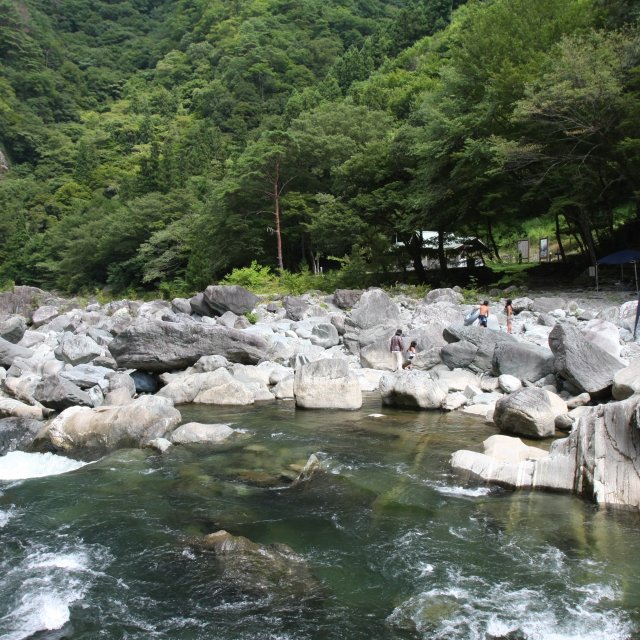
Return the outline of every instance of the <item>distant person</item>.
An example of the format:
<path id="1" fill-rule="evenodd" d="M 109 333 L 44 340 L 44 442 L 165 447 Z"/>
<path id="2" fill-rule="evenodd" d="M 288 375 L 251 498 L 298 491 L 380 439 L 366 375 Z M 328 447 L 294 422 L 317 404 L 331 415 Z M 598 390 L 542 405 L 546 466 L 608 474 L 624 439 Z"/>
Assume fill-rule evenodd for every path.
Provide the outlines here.
<path id="1" fill-rule="evenodd" d="M 394 357 L 394 371 L 398 371 L 402 368 L 403 362 L 402 363 L 403 357 L 402 356 L 404 348 L 402 336 L 402 330 L 398 329 L 395 334 L 391 339 L 390 344 L 390 350 Z"/>
<path id="2" fill-rule="evenodd" d="M 485 300 L 481 305 L 479 311 L 479 315 L 478 317 L 480 327 L 487 327 L 489 312 L 489 301 Z"/>
<path id="3" fill-rule="evenodd" d="M 512 300 L 507 298 L 504 309 L 506 316 L 506 329 L 508 334 L 512 333 L 513 309 L 512 304 Z"/>
<path id="4" fill-rule="evenodd" d="M 408 369 L 412 368 L 412 363 L 417 351 L 417 341 L 412 341 L 407 351 L 407 361 L 403 364 L 402 369 Z"/>

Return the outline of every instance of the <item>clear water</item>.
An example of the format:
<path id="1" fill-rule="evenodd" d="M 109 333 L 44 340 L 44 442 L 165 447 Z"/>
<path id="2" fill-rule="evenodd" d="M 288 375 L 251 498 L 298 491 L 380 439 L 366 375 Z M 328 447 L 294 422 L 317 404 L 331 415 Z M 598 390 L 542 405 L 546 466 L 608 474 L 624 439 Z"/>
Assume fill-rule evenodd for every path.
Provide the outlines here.
<path id="1" fill-rule="evenodd" d="M 467 483 L 449 470 L 448 458 L 458 448 L 476 448 L 493 430 L 459 414 L 419 413 L 383 410 L 373 397 L 361 412 L 299 412 L 289 403 L 246 409 L 181 407 L 185 421 L 228 422 L 246 431 L 233 443 L 216 447 L 175 447 L 163 456 L 140 450 L 123 451 L 62 475 L 0 482 L 0 638 L 7 640 L 116 639 L 342 639 L 613 639 L 640 638 L 640 515 L 606 511 L 567 495 L 505 491 Z M 285 580 L 268 592 L 255 590 L 250 582 L 230 580 L 213 555 L 202 550 L 197 540 L 220 528 L 262 544 L 286 543 L 306 561 L 315 586 L 308 592 L 297 591 Z M 296 487 L 288 482 L 315 452 L 328 472 Z"/>

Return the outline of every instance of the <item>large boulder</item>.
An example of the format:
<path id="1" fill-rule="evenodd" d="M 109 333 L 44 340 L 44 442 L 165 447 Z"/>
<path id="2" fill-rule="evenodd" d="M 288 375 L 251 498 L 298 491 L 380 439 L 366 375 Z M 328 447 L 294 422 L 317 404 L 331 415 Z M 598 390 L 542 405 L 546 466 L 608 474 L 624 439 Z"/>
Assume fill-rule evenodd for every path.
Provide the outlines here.
<path id="1" fill-rule="evenodd" d="M 13 417 L 9 418 L 0 419 L 0 456 L 12 451 L 28 449 L 42 427 L 42 423 L 34 419 Z"/>
<path id="2" fill-rule="evenodd" d="M 501 432 L 533 438 L 541 438 L 552 437 L 555 433 L 555 419 L 557 415 L 567 412 L 566 404 L 559 406 L 553 402 L 551 394 L 543 389 L 532 387 L 526 387 L 501 398 L 496 402 L 493 421 Z"/>
<path id="3" fill-rule="evenodd" d="M 138 323 L 116 336 L 108 348 L 120 367 L 160 372 L 186 368 L 194 364 L 202 355 L 222 355 L 230 361 L 253 364 L 267 357 L 268 345 L 264 339 L 250 333 L 216 325 L 157 322 Z"/>
<path id="4" fill-rule="evenodd" d="M 301 296 L 285 296 L 282 301 L 282 303 L 286 313 L 286 318 L 295 321 L 299 321 L 303 319 L 311 305 L 307 299 Z"/>
<path id="5" fill-rule="evenodd" d="M 35 287 L 25 286 L 15 286 L 13 290 L 0 293 L 0 315 L 18 314 L 27 317 L 46 299 L 50 298 L 52 295 L 45 291 Z"/>
<path id="6" fill-rule="evenodd" d="M 105 391 L 109 386 L 109 379 L 114 375 L 114 371 L 105 367 L 87 364 L 81 364 L 76 366 L 62 370 L 59 375 L 63 378 L 70 381 L 82 389 L 88 389 L 97 385 Z"/>
<path id="7" fill-rule="evenodd" d="M 41 380 L 40 376 L 32 374 L 28 374 L 18 377 L 8 376 L 2 382 L 3 390 L 7 392 L 10 396 L 27 404 L 35 405 L 37 402 L 34 397 L 35 389 Z"/>
<path id="8" fill-rule="evenodd" d="M 581 328 L 583 335 L 589 342 L 598 346 L 605 351 L 616 358 L 620 358 L 621 349 L 620 336 L 618 327 L 614 323 L 599 319 L 592 319 L 583 326 Z"/>
<path id="9" fill-rule="evenodd" d="M 380 391 L 383 404 L 390 406 L 418 409 L 441 409 L 445 402 L 447 394 L 447 387 L 440 382 L 436 374 L 430 371 L 422 371 L 406 370 L 398 373 L 386 374 L 380 379 Z"/>
<path id="10" fill-rule="evenodd" d="M 476 373 L 488 373 L 492 371 L 493 367 L 493 357 L 496 345 L 504 343 L 516 343 L 517 339 L 512 335 L 476 326 L 449 326 L 444 329 L 443 336 L 448 343 L 455 343 L 461 341 L 465 341 L 472 344 L 477 348 L 472 361 L 465 365 L 460 363 L 455 366 L 466 366 Z M 448 364 L 445 358 L 448 351 L 441 351 L 441 356 L 444 362 Z"/>
<path id="11" fill-rule="evenodd" d="M 397 325 L 400 321 L 400 312 L 398 307 L 382 289 L 373 289 L 364 292 L 357 304 L 352 310 L 350 314 L 350 320 L 353 325 L 360 329 L 368 329 L 380 325 Z"/>
<path id="12" fill-rule="evenodd" d="M 56 411 L 62 411 L 69 407 L 78 405 L 85 406 L 93 406 L 92 398 L 88 394 L 70 381 L 58 375 L 51 375 L 42 379 L 35 389 L 34 394 L 34 398 L 44 406 L 52 409 Z"/>
<path id="13" fill-rule="evenodd" d="M 204 290 L 203 298 L 206 305 L 217 315 L 223 315 L 226 311 L 230 311 L 238 315 L 242 315 L 252 311 L 260 300 L 258 296 L 240 286 L 234 285 L 227 286 L 221 285 L 210 285 Z"/>
<path id="14" fill-rule="evenodd" d="M 94 340 L 87 336 L 81 335 L 76 335 L 66 332 L 61 337 L 59 345 L 55 350 L 56 357 L 64 362 L 73 366 L 89 363 L 98 356 L 104 354 L 104 348 L 100 347 Z"/>
<path id="15" fill-rule="evenodd" d="M 176 404 L 194 403 L 220 405 L 236 405 L 240 406 L 254 404 L 254 394 L 248 386 L 237 380 L 225 369 L 221 368 L 215 371 L 190 374 L 179 376 L 172 380 L 158 392 L 158 396 L 169 398 Z"/>
<path id="16" fill-rule="evenodd" d="M 122 406 L 105 406 L 94 409 L 76 406 L 66 409 L 50 422 L 40 436 L 58 450 L 65 452 L 88 449 L 102 451 L 130 447 L 145 446 L 155 438 L 166 437 L 181 422 L 181 416 L 170 399 L 156 396 L 143 396 L 126 405 Z"/>
<path id="17" fill-rule="evenodd" d="M 583 335 L 579 328 L 569 324 L 563 323 L 555 326 L 549 336 L 549 345 L 554 355 L 554 369 L 557 375 L 567 380 L 578 389 L 596 397 L 608 393 L 613 383 L 613 379 L 616 373 L 626 365 L 597 345 L 587 340 Z"/>
<path id="18" fill-rule="evenodd" d="M 623 400 L 630 397 L 635 394 L 640 392 L 640 359 L 634 361 L 628 366 L 616 372 L 613 379 L 612 395 L 615 400 Z"/>
<path id="19" fill-rule="evenodd" d="M 294 379 L 294 394 L 297 406 L 310 409 L 359 409 L 362 405 L 362 394 L 358 379 L 345 360 L 331 359 L 324 359 L 304 364 L 296 368 Z"/>
<path id="20" fill-rule="evenodd" d="M 52 410 L 39 405 L 31 405 L 12 398 L 8 398 L 0 397 L 0 418 L 14 417 L 21 418 L 27 418 L 37 420 L 43 420 L 51 414 Z"/>
<path id="21" fill-rule="evenodd" d="M 1 338 L 16 345 L 22 338 L 26 330 L 26 319 L 20 315 L 14 315 L 0 322 L 0 338 Z"/>
<path id="22" fill-rule="evenodd" d="M 361 297 L 363 292 L 362 290 L 342 289 L 338 289 L 334 292 L 333 301 L 338 308 L 346 310 L 352 308 L 357 304 Z"/>
<path id="23" fill-rule="evenodd" d="M 518 342 L 501 342 L 496 344 L 493 356 L 493 374 L 497 376 L 506 374 L 514 376 L 520 380 L 534 382 L 548 375 L 553 372 L 554 362 L 553 354 L 548 348 L 540 347 L 536 345 Z"/>
<path id="24" fill-rule="evenodd" d="M 330 348 L 339 344 L 339 336 L 336 327 L 330 323 L 318 323 L 313 326 L 310 337 L 311 343 L 317 346 L 320 346 L 326 349 Z"/>
<path id="25" fill-rule="evenodd" d="M 16 358 L 21 358 L 28 361 L 33 355 L 33 351 L 24 347 L 12 343 L 0 337 L 0 366 L 6 367 L 10 367 L 13 362 Z"/>
<path id="26" fill-rule="evenodd" d="M 396 364 L 395 356 L 390 352 L 389 345 L 389 339 L 386 338 L 364 346 L 360 350 L 360 362 L 362 367 L 366 368 L 391 371 L 395 370 Z"/>
<path id="27" fill-rule="evenodd" d="M 478 352 L 478 347 L 474 344 L 466 340 L 461 341 L 448 344 L 444 346 L 440 349 L 439 356 L 443 363 L 452 370 L 470 367 L 474 361 Z"/>
<path id="28" fill-rule="evenodd" d="M 33 328 L 35 329 L 50 322 L 60 314 L 60 311 L 58 307 L 51 305 L 45 305 L 36 309 L 35 309 L 31 315 L 31 323 Z"/>
<path id="29" fill-rule="evenodd" d="M 557 297 L 538 297 L 533 300 L 533 311 L 540 313 L 548 313 L 559 309 L 564 310 L 568 302 L 563 298 Z"/>
<path id="30" fill-rule="evenodd" d="M 462 304 L 464 299 L 463 295 L 459 292 L 450 288 L 442 288 L 440 289 L 435 289 L 430 291 L 425 295 L 424 302 L 427 304 L 431 304 L 439 302 L 447 302 L 456 305 Z"/>
<path id="31" fill-rule="evenodd" d="M 419 304 L 416 309 L 409 325 L 408 334 L 417 334 L 422 338 L 421 350 L 430 347 L 440 347 L 446 344 L 443 334 L 444 328 L 452 326 L 463 325 L 464 317 L 461 307 L 446 301 L 446 297 L 440 300 L 429 304 Z"/>

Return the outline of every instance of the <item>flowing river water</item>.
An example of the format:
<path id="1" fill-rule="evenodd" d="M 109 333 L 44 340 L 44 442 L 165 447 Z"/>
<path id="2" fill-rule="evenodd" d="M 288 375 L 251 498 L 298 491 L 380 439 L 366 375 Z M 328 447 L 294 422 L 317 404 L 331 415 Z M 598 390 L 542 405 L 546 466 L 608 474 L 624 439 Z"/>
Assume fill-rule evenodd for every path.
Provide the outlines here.
<path id="1" fill-rule="evenodd" d="M 510 491 L 475 484 L 453 474 L 447 463 L 453 450 L 478 447 L 495 430 L 459 413 L 412 412 L 381 409 L 379 399 L 369 398 L 360 412 L 300 411 L 288 402 L 248 408 L 180 407 L 185 421 L 230 423 L 244 432 L 228 445 L 174 447 L 162 456 L 149 450 L 123 450 L 81 467 L 66 460 L 68 473 L 18 480 L 14 478 L 60 472 L 51 459 L 35 454 L 0 457 L 0 638 L 7 640 L 116 639 L 248 639 L 417 639 L 602 640 L 640 637 L 640 515 L 627 512 L 609 512 L 569 495 Z M 204 553 L 194 541 L 221 528 L 261 544 L 285 543 L 304 559 L 318 588 L 313 595 L 289 592 L 286 581 L 267 593 L 230 579 L 211 553 Z M 327 472 L 294 487 L 290 481 L 314 452 Z"/>

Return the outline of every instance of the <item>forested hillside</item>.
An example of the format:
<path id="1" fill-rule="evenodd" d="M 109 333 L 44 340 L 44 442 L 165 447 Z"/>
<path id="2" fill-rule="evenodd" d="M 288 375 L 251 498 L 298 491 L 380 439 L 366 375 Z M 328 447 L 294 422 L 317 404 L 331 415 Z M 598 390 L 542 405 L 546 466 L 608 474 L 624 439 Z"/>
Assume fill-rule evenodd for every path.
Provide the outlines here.
<path id="1" fill-rule="evenodd" d="M 365 262 L 371 270 L 392 269 L 413 258 L 420 276 L 419 248 L 412 235 L 419 229 L 478 234 L 499 251 L 497 239 L 532 215 L 550 220 L 563 235 L 572 235 L 591 261 L 621 222 L 640 217 L 640 9 L 634 0 L 161 0 L 0 0 L 0 283 L 25 283 L 69 291 L 140 288 L 191 291 L 253 261 L 294 271 L 330 256 Z M 396 236 L 407 243 L 410 254 L 400 258 L 388 249 Z"/>

